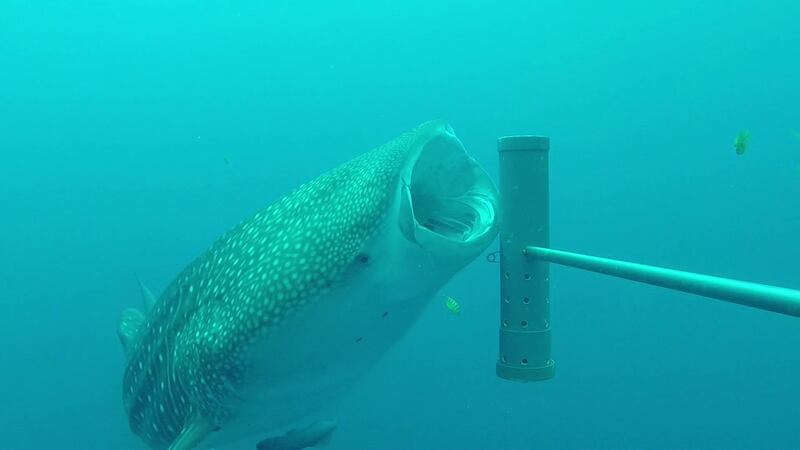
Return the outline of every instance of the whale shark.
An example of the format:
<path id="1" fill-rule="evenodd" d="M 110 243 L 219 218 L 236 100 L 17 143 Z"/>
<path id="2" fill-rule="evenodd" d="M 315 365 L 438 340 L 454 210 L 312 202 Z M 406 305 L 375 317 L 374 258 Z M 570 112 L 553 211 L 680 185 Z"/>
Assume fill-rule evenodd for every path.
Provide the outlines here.
<path id="1" fill-rule="evenodd" d="M 402 337 L 445 283 L 486 249 L 497 236 L 498 194 L 490 177 L 466 151 L 451 127 L 444 121 L 429 121 L 315 178 L 231 228 L 186 267 L 157 297 L 142 286 L 145 307 L 124 310 L 117 331 L 127 359 L 123 379 L 123 404 L 132 431 L 151 449 L 182 450 L 216 448 L 251 438 L 263 448 L 301 439 L 301 445 L 313 445 L 316 439 L 328 439 L 335 422 L 326 421 L 275 440 L 263 439 L 270 433 L 291 429 L 336 402 Z"/>

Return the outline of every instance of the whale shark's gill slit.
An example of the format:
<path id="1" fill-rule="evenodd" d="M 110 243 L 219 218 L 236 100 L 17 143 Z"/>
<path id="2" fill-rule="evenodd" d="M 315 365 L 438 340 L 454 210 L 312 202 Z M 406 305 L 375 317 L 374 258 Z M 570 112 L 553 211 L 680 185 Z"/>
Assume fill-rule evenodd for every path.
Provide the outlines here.
<path id="1" fill-rule="evenodd" d="M 472 228 L 473 222 L 474 219 L 464 218 L 466 219 L 460 219 L 456 217 L 428 217 L 423 224 L 424 227 L 436 233 L 444 235 L 461 240 L 466 240 L 466 237 Z"/>

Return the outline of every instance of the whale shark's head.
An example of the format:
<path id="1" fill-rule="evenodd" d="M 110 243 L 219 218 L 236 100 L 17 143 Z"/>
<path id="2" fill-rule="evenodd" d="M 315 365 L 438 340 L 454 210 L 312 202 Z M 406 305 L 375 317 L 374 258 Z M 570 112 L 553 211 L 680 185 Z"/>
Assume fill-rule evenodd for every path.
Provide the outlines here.
<path id="1" fill-rule="evenodd" d="M 447 124 L 437 123 L 432 126 L 431 133 L 424 137 L 418 151 L 410 160 L 403 178 L 408 181 L 407 188 L 413 213 L 416 239 L 422 247 L 431 246 L 456 257 L 462 257 L 466 252 L 473 256 L 483 250 L 496 235 L 497 227 L 496 217 L 497 193 L 488 175 L 465 151 L 461 143 Z"/>
<path id="2" fill-rule="evenodd" d="M 125 402 L 132 429 L 152 447 L 187 450 L 202 442 L 224 442 L 292 423 L 307 416 L 348 387 L 400 339 L 434 293 L 489 245 L 496 237 L 498 195 L 490 178 L 468 154 L 449 126 L 440 120 L 426 123 L 310 181 L 230 230 L 177 276 L 146 315 L 132 309 L 123 314 L 119 332 L 129 358 L 123 385 Z"/>
<path id="3" fill-rule="evenodd" d="M 382 252 L 394 255 L 397 271 L 402 271 L 403 278 L 416 285 L 421 293 L 438 289 L 455 273 L 479 254 L 493 241 L 497 233 L 497 216 L 498 194 L 489 176 L 466 151 L 451 127 L 444 122 L 434 121 L 422 125 L 417 129 L 414 140 L 404 153 L 405 161 L 399 165 L 394 178 L 394 203 L 389 208 L 389 216 L 377 239 L 367 245 L 379 248 L 378 259 Z M 406 297 L 413 297 L 413 289 L 405 286 Z M 398 229 L 400 237 L 390 229 L 394 224 Z"/>

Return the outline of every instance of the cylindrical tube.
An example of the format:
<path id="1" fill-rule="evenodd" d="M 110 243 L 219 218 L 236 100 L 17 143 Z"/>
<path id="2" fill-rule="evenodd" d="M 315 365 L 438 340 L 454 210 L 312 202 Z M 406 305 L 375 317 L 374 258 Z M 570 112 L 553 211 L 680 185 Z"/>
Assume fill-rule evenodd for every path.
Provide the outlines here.
<path id="1" fill-rule="evenodd" d="M 511 136 L 498 139 L 500 199 L 500 305 L 499 357 L 496 366 L 496 374 L 502 378 L 522 382 L 546 380 L 553 377 L 555 368 L 551 353 L 551 344 L 549 278 L 549 264 L 544 261 L 525 257 L 524 250 L 527 246 L 549 247 L 549 187 L 548 167 L 549 139 L 545 137 L 529 136 Z"/>

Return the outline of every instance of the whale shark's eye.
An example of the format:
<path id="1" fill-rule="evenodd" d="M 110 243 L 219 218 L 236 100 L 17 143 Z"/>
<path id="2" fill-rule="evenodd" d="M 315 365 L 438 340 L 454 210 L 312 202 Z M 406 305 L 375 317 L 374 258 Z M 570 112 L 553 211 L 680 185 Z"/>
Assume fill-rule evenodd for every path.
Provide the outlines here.
<path id="1" fill-rule="evenodd" d="M 356 258 L 360 263 L 365 264 L 369 262 L 370 260 L 369 254 L 361 253 Z"/>

